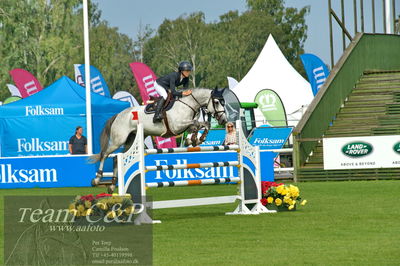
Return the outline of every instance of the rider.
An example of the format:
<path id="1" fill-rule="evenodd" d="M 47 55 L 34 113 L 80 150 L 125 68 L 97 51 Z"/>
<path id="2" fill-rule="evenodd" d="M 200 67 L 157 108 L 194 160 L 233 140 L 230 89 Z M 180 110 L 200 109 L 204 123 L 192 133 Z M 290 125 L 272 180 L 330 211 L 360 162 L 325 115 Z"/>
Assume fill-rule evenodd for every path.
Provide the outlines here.
<path id="1" fill-rule="evenodd" d="M 162 97 L 157 104 L 155 114 L 153 120 L 154 123 L 161 121 L 163 119 L 162 114 L 162 109 L 165 101 L 167 97 L 167 91 L 171 92 L 173 97 L 181 97 L 190 95 L 192 92 L 192 90 L 187 90 L 189 83 L 189 76 L 193 68 L 191 64 L 187 61 L 183 61 L 179 63 L 178 72 L 173 72 L 165 76 L 158 78 L 154 83 L 154 87 L 158 94 Z M 181 92 L 176 90 L 176 86 L 177 87 L 181 85 L 183 85 L 183 89 L 186 91 Z"/>

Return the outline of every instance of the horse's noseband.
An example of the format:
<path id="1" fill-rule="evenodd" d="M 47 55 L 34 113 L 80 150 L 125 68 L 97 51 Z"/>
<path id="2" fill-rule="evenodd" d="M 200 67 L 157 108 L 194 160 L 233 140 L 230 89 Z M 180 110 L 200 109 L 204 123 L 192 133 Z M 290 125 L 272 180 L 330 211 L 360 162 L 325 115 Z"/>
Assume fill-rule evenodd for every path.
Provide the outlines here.
<path id="1" fill-rule="evenodd" d="M 219 99 L 218 98 L 210 97 L 210 98 L 209 102 L 211 99 L 214 111 L 214 115 L 213 115 L 216 120 L 217 118 L 218 122 L 222 116 L 221 112 L 222 113 L 225 114 L 225 110 L 221 111 L 217 111 L 215 104 L 215 101 L 213 100 L 218 100 L 219 102 Z"/>

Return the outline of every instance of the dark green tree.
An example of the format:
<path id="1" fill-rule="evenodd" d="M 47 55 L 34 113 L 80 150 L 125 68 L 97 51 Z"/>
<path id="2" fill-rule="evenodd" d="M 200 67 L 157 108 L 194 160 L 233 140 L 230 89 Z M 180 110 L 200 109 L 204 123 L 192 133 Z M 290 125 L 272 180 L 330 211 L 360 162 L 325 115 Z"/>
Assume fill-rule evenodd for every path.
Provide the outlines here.
<path id="1" fill-rule="evenodd" d="M 298 56 L 304 52 L 303 48 L 307 35 L 307 27 L 305 23 L 305 17 L 309 11 L 309 7 L 305 7 L 299 10 L 295 8 L 285 8 L 283 0 L 247 0 L 247 10 L 241 14 L 237 11 L 231 11 L 220 16 L 220 21 L 206 24 L 204 20 L 204 14 L 198 13 L 182 16 L 175 20 L 165 20 L 159 28 L 155 36 L 148 41 L 145 46 L 144 61 L 160 75 L 175 69 L 177 62 L 185 59 L 191 61 L 195 67 L 192 83 L 194 87 L 204 87 L 227 86 L 226 76 L 232 76 L 239 80 L 247 73 L 261 51 L 269 35 L 272 34 L 286 57 L 300 73 L 304 72 Z"/>
<path id="2" fill-rule="evenodd" d="M 180 61 L 187 60 L 191 62 L 194 68 L 192 78 L 192 82 L 193 86 L 198 86 L 203 78 L 202 72 L 197 71 L 197 69 L 201 69 L 203 63 L 202 56 L 206 51 L 207 46 L 205 45 L 207 32 L 207 29 L 203 13 L 201 12 L 191 14 L 188 16 L 182 16 L 175 20 L 165 20 L 158 29 L 157 35 L 149 40 L 145 45 L 144 62 L 150 65 L 157 75 L 163 75 L 169 73 L 167 72 L 175 71 Z"/>
<path id="3" fill-rule="evenodd" d="M 9 95 L 6 84 L 12 82 L 9 71 L 15 68 L 22 68 L 27 70 L 37 77 L 40 83 L 45 87 L 64 75 L 74 78 L 73 64 L 84 63 L 83 41 L 82 0 L 37 0 L 33 1 L 25 0 L 1 0 L 0 15 L 0 61 L 2 65 L 0 69 L 0 101 Z M 91 57 L 91 64 L 100 69 L 112 93 L 118 90 L 129 90 L 133 93 L 133 77 L 129 68 L 129 62 L 135 61 L 134 56 L 134 43 L 128 36 L 119 33 L 117 28 L 113 28 L 101 19 L 101 13 L 96 5 L 89 5 Z"/>

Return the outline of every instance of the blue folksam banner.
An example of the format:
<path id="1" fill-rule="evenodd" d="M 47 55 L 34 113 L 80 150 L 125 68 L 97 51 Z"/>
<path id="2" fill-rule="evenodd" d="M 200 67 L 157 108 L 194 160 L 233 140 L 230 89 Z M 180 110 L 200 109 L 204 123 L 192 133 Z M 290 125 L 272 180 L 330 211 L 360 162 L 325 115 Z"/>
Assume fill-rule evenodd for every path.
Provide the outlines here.
<path id="1" fill-rule="evenodd" d="M 84 134 L 87 134 L 86 124 L 85 95 L 85 89 L 67 77 L 62 77 L 48 87 L 33 95 L 15 102 L 0 106 L 0 142 L 1 156 L 8 157 L 20 156 L 47 155 L 64 155 L 69 153 L 68 148 L 68 143 L 70 138 L 74 133 L 76 126 L 83 126 Z M 128 103 L 101 96 L 91 92 L 92 104 L 93 135 L 94 153 L 99 152 L 100 146 L 100 134 L 106 121 L 115 114 L 120 112 L 129 106 Z"/>
<path id="2" fill-rule="evenodd" d="M 0 189 L 15 188 L 30 188 L 39 187 L 43 188 L 50 187 L 87 187 L 91 186 L 91 179 L 95 176 L 96 166 L 95 164 L 90 164 L 87 162 L 88 156 L 79 156 L 58 156 L 38 157 L 4 158 L 0 158 Z"/>
<path id="3" fill-rule="evenodd" d="M 281 149 L 286 142 L 291 133 L 293 129 L 292 127 L 259 127 L 254 129 L 253 133 L 249 141 L 250 144 L 254 146 L 260 146 L 260 150 Z"/>
<path id="4" fill-rule="evenodd" d="M 107 85 L 102 75 L 98 69 L 93 66 L 90 66 L 90 70 L 91 82 L 90 80 L 91 86 L 91 90 L 95 93 L 97 93 L 103 96 L 110 97 L 111 97 L 108 86 Z M 85 78 L 85 66 L 86 65 L 82 64 L 78 67 L 82 76 L 83 82 L 86 83 Z"/>
<path id="5" fill-rule="evenodd" d="M 238 177 L 238 168 L 234 166 L 228 167 L 197 168 L 191 169 L 181 169 L 157 171 L 150 171 L 146 173 L 146 182 L 161 182 L 176 181 L 219 178 L 223 178 Z M 233 152 L 214 152 L 210 153 L 206 152 L 192 153 L 160 154 L 152 155 L 146 155 L 145 160 L 146 166 L 161 165 L 191 164 L 196 163 L 216 162 L 223 161 L 237 161 L 238 157 L 237 153 L 232 151 Z"/>
<path id="6" fill-rule="evenodd" d="M 88 163 L 88 156 L 84 155 L 80 156 L 76 155 L 70 156 L 50 156 L 16 157 L 0 158 L 0 189 L 47 187 L 91 187 L 91 181 L 95 176 L 98 164 L 92 164 Z M 156 171 L 150 171 L 146 173 L 146 182 L 161 182 L 191 180 L 238 177 L 238 168 L 235 166 L 226 167 L 183 169 Z M 146 166 L 159 165 L 167 165 L 201 163 L 224 161 L 237 161 L 238 157 L 237 153 L 232 151 L 227 152 L 197 153 L 185 153 L 149 155 L 145 157 L 146 162 Z M 273 158 L 264 156 L 265 151 L 261 155 L 261 176 L 262 180 L 273 181 Z M 246 159 L 243 161 L 249 166 L 252 171 L 256 171 L 253 165 Z M 138 164 L 131 167 L 137 169 Z"/>
<path id="7" fill-rule="evenodd" d="M 234 165 L 229 167 L 218 167 L 204 168 L 182 169 L 155 171 L 150 171 L 146 173 L 146 182 L 161 182 L 178 181 L 195 180 L 221 178 L 230 178 L 239 176 L 238 168 Z M 147 155 L 145 158 L 145 162 L 146 166 L 175 165 L 184 164 L 201 163 L 227 161 L 238 161 L 238 154 L 233 151 L 228 151 L 226 152 L 211 152 L 187 153 L 165 154 Z M 273 165 L 275 154 L 270 152 L 263 152 L 260 154 L 261 180 L 266 181 L 274 181 L 274 174 Z M 255 172 L 255 166 L 246 158 L 244 158 L 244 163 L 250 167 L 251 171 Z M 129 174 L 136 170 L 139 164 L 135 164 L 132 168 L 125 176 L 126 181 L 129 175 Z"/>
<path id="8" fill-rule="evenodd" d="M 300 55 L 300 57 L 308 77 L 308 79 L 310 83 L 312 88 L 313 94 L 315 96 L 326 80 L 329 75 L 329 70 L 324 62 L 318 57 L 312 54 L 302 54 L 304 55 Z"/>

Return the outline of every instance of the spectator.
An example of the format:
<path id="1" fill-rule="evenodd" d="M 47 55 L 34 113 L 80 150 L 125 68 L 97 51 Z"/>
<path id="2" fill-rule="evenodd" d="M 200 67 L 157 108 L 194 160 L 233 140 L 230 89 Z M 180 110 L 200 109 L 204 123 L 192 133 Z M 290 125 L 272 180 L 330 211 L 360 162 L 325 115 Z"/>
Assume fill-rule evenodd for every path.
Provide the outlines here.
<path id="1" fill-rule="evenodd" d="M 233 123 L 232 122 L 228 122 L 226 125 L 226 134 L 225 138 L 224 145 L 233 145 L 237 144 L 237 141 L 236 130 Z"/>
<path id="2" fill-rule="evenodd" d="M 83 136 L 83 129 L 81 126 L 77 126 L 76 129 L 75 134 L 70 138 L 69 143 L 69 150 L 70 154 L 87 154 L 87 140 L 85 136 Z"/>

